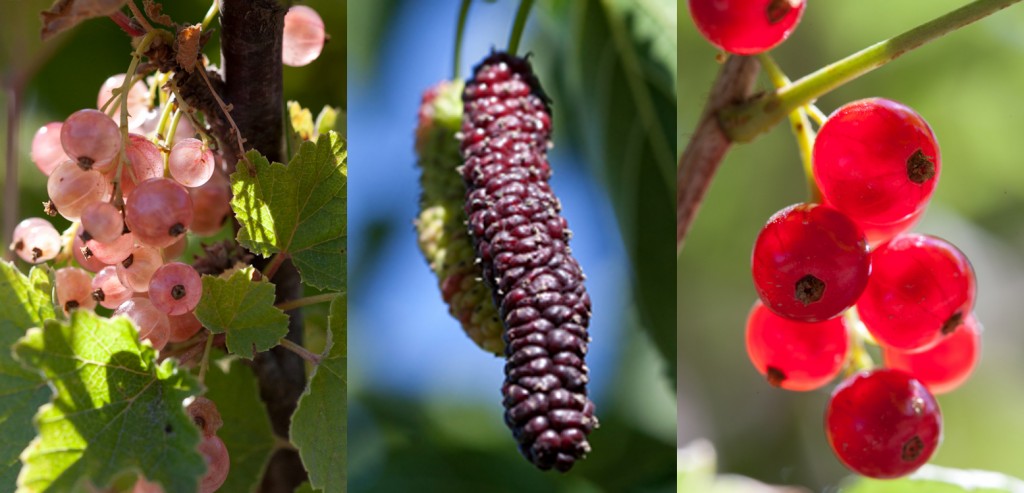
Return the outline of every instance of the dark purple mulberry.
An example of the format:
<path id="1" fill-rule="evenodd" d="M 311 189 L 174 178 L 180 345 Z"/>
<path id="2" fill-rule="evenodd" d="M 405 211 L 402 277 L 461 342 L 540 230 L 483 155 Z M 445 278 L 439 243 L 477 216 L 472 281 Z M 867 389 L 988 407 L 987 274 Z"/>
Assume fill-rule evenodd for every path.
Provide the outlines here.
<path id="1" fill-rule="evenodd" d="M 589 337 L 590 300 L 583 283 L 583 272 L 567 247 L 570 234 L 565 219 L 560 216 L 560 203 L 549 187 L 550 169 L 547 159 L 551 130 L 549 102 L 527 60 L 496 51 L 479 64 L 463 92 L 464 112 L 460 143 L 464 162 L 461 172 L 467 185 L 466 212 L 476 254 L 482 264 L 485 281 L 489 284 L 505 328 L 506 377 L 503 390 L 506 424 L 511 428 L 523 455 L 539 468 L 566 471 L 591 450 L 586 437 L 597 425 L 593 404 L 587 396 L 588 368 L 584 363 Z"/>

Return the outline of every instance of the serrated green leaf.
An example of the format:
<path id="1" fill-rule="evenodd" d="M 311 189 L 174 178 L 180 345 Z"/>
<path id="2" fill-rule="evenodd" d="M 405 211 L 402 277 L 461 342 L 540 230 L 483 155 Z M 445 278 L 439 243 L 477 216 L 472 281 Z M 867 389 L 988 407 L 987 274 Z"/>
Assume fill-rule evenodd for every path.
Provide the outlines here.
<path id="1" fill-rule="evenodd" d="M 226 342 L 228 350 L 235 354 L 250 359 L 258 352 L 265 351 L 277 345 L 288 329 L 288 316 L 275 306 L 275 286 L 267 281 L 251 281 L 254 267 L 250 266 L 235 272 L 227 279 L 206 275 L 202 276 L 203 296 L 194 312 L 203 325 L 215 333 L 226 333 Z"/>
<path id="2" fill-rule="evenodd" d="M 24 464 L 18 479 L 18 492 L 70 492 L 83 477 L 102 487 L 133 469 L 162 484 L 167 493 L 194 493 L 206 466 L 196 449 L 200 433 L 183 410 L 182 400 L 198 392 L 199 384 L 189 373 L 180 371 L 170 359 L 157 366 L 153 347 L 138 342 L 137 332 L 128 318 L 105 319 L 88 310 L 75 310 L 69 322 L 47 320 L 42 328 L 33 328 L 14 345 L 15 354 L 23 363 L 37 369 L 49 382 L 55 393 L 52 401 L 42 406 L 34 419 L 39 435 L 20 456 Z"/>
<path id="3" fill-rule="evenodd" d="M 35 435 L 32 419 L 39 407 L 47 402 L 51 393 L 44 380 L 40 375 L 25 368 L 15 360 L 9 348 L 32 327 L 41 326 L 44 320 L 54 318 L 50 281 L 44 269 L 33 268 L 29 276 L 25 276 L 11 263 L 0 261 L 0 318 L 0 491 L 14 491 L 21 464 L 18 457 Z"/>
<path id="4" fill-rule="evenodd" d="M 241 360 L 231 357 L 210 365 L 204 382 L 208 390 L 205 396 L 215 402 L 224 423 L 217 434 L 224 442 L 230 456 L 230 473 L 219 491 L 230 492 L 253 492 L 259 484 L 275 443 L 272 428 L 263 404 L 259 398 L 259 389 L 255 375 Z"/>
<path id="5" fill-rule="evenodd" d="M 1024 481 L 996 472 L 977 470 L 965 470 L 942 467 L 928 464 L 906 478 L 891 480 L 877 480 L 859 477 L 850 479 L 840 490 L 844 493 L 1010 493 L 1024 493 Z"/>
<path id="6" fill-rule="evenodd" d="M 345 270 L 347 153 L 344 140 L 332 131 L 315 143 L 305 142 L 287 166 L 271 162 L 253 150 L 247 155 L 257 171 L 253 176 L 243 166 L 231 176 L 233 193 L 232 207 L 241 225 L 237 238 L 243 246 L 265 257 L 282 253 L 289 254 L 305 283 L 321 289 L 341 290 L 346 276 Z"/>
<path id="7" fill-rule="evenodd" d="M 347 297 L 342 293 L 331 303 L 329 319 L 329 339 L 324 358 L 315 368 L 305 391 L 301 397 L 292 419 L 290 435 L 308 472 L 312 486 L 327 492 L 345 492 L 347 487 L 347 329 Z"/>
<path id="8" fill-rule="evenodd" d="M 566 110 L 555 114 L 570 120 L 569 130 L 579 129 L 579 135 L 573 135 L 591 164 L 596 166 L 614 205 L 622 237 L 631 261 L 635 298 L 642 323 L 671 367 L 667 370 L 675 378 L 676 331 L 675 306 L 675 271 L 665 267 L 675 264 L 675 254 L 666 245 L 673 244 L 676 155 L 676 42 L 677 2 L 673 0 L 606 0 L 591 2 L 561 0 L 548 3 L 551 14 L 544 34 L 552 39 L 548 79 L 555 81 L 552 97 Z"/>

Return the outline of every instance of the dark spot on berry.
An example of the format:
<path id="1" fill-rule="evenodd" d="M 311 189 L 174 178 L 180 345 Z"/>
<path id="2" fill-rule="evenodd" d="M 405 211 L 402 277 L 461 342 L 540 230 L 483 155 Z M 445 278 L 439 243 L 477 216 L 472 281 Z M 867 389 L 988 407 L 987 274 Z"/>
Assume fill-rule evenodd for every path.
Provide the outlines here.
<path id="1" fill-rule="evenodd" d="M 38 260 L 43 254 L 42 250 L 38 247 L 34 247 L 33 249 L 32 247 L 32 261 L 34 262 Z"/>
<path id="2" fill-rule="evenodd" d="M 958 326 L 962 323 L 963 319 L 963 315 L 959 310 L 945 321 L 941 329 L 941 333 L 944 335 L 948 335 L 954 332 Z"/>
<path id="3" fill-rule="evenodd" d="M 186 290 L 184 286 L 179 284 L 172 287 L 171 292 L 172 299 L 179 300 L 186 295 Z"/>
<path id="4" fill-rule="evenodd" d="M 177 237 L 186 232 L 186 229 L 184 225 L 180 223 L 176 223 L 169 228 L 169 235 L 173 237 Z"/>
<path id="5" fill-rule="evenodd" d="M 768 366 L 766 370 L 766 379 L 771 386 L 777 387 L 781 387 L 781 384 L 785 381 L 787 377 L 785 373 L 781 370 L 777 368 L 772 366 Z"/>
<path id="6" fill-rule="evenodd" d="M 77 159 L 77 163 L 80 169 L 87 171 L 91 170 L 96 160 L 86 156 L 82 156 Z"/>
<path id="7" fill-rule="evenodd" d="M 43 207 L 44 213 L 50 216 L 55 216 L 59 213 L 52 201 L 47 201 L 43 203 Z"/>
<path id="8" fill-rule="evenodd" d="M 102 289 L 97 289 L 93 291 L 91 295 L 94 300 L 98 302 L 101 302 L 105 300 L 105 294 Z"/>
<path id="9" fill-rule="evenodd" d="M 798 6 L 796 1 L 792 0 L 772 0 L 768 5 L 766 11 L 767 19 L 770 24 L 775 24 L 783 20 L 794 8 Z"/>
<path id="10" fill-rule="evenodd" d="M 918 458 L 924 450 L 924 442 L 917 434 L 903 444 L 901 459 L 906 462 L 912 461 Z"/>
<path id="11" fill-rule="evenodd" d="M 130 268 L 134 261 L 134 254 L 130 254 L 129 256 L 125 258 L 122 262 L 122 266 L 127 269 L 128 268 Z"/>
<path id="12" fill-rule="evenodd" d="M 201 430 L 205 430 L 206 426 L 206 423 L 205 418 L 199 415 L 194 415 L 193 417 L 193 421 Z"/>
<path id="13" fill-rule="evenodd" d="M 923 184 L 932 179 L 935 175 L 935 165 L 931 158 L 925 155 L 921 149 L 917 149 L 907 160 L 907 174 L 909 180 L 916 184 Z"/>
<path id="14" fill-rule="evenodd" d="M 81 250 L 83 256 L 86 260 L 91 259 L 94 255 L 94 254 L 89 247 L 82 247 Z"/>
<path id="15" fill-rule="evenodd" d="M 75 300 L 70 300 L 66 302 L 64 306 L 64 310 L 67 312 L 80 306 L 79 302 Z"/>
<path id="16" fill-rule="evenodd" d="M 797 282 L 795 288 L 795 298 L 805 306 L 820 300 L 823 296 L 826 286 L 823 281 L 812 275 L 806 275 Z"/>
<path id="17" fill-rule="evenodd" d="M 19 240 L 15 243 L 14 248 L 14 250 L 19 252 L 23 249 L 25 245 L 23 240 Z"/>

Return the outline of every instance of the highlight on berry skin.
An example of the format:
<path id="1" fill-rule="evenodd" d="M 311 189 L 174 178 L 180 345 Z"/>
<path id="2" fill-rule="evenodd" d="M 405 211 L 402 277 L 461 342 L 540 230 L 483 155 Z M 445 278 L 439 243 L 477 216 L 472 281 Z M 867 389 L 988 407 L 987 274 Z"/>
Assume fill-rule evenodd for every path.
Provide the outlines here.
<path id="1" fill-rule="evenodd" d="M 689 10 L 694 23 L 700 32 L 710 43 L 727 52 L 740 55 L 753 55 L 770 50 L 786 40 L 799 23 L 806 6 L 806 0 L 688 0 Z"/>

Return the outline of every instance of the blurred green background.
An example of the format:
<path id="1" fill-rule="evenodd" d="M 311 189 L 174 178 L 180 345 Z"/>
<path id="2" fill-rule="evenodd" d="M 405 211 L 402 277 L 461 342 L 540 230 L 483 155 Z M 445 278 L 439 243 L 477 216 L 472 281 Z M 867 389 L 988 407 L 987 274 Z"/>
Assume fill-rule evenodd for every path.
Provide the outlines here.
<path id="1" fill-rule="evenodd" d="M 880 95 L 910 105 L 929 122 L 940 142 L 943 170 L 933 201 L 915 231 L 944 237 L 964 251 L 973 263 L 979 283 L 976 312 L 984 326 L 982 360 L 973 377 L 962 388 L 938 398 L 944 415 L 944 442 L 931 462 L 948 467 L 989 469 L 1023 477 L 1024 409 L 1024 332 L 1020 331 L 1024 311 L 1024 158 L 1018 148 L 1024 128 L 1024 7 L 1017 5 L 914 51 L 820 99 L 817 104 L 827 114 L 848 101 Z M 735 146 L 724 161 L 690 232 L 677 263 L 677 297 L 679 404 L 678 440 L 681 446 L 699 437 L 710 439 L 717 449 L 719 472 L 743 474 L 768 483 L 802 485 L 816 491 L 832 491 L 848 472 L 834 459 L 823 434 L 822 415 L 832 386 L 810 393 L 793 393 L 769 387 L 747 360 L 743 338 L 745 318 L 756 297 L 750 278 L 750 254 L 754 238 L 772 213 L 807 196 L 795 142 L 786 123 L 748 144 Z M 804 18 L 790 39 L 772 53 L 793 80 L 865 46 L 892 36 L 967 3 L 963 1 L 895 2 L 884 0 L 863 0 L 855 2 L 809 2 Z M 717 69 L 716 49 L 699 36 L 684 6 L 679 10 L 679 141 L 681 150 L 692 132 Z M 763 75 L 759 87 L 770 87 Z"/>
<path id="2" fill-rule="evenodd" d="M 552 184 L 573 231 L 572 250 L 586 273 L 594 313 L 590 328 L 593 339 L 587 359 L 591 377 L 589 388 L 602 426 L 591 434 L 592 453 L 568 474 L 539 471 L 521 457 L 503 420 L 500 391 L 504 361 L 476 348 L 448 313 L 434 279 L 417 247 L 414 226 L 419 190 L 412 136 L 422 91 L 451 76 L 458 1 L 391 1 L 350 3 L 349 138 L 350 354 L 349 491 L 593 492 L 674 491 L 675 407 L 673 373 L 675 340 L 671 238 L 675 121 L 675 0 L 546 0 L 535 3 L 520 52 L 532 52 L 532 63 L 553 102 Z M 460 67 L 463 76 L 491 50 L 505 48 L 518 0 L 472 3 Z M 621 67 L 626 52 L 633 54 L 631 73 Z M 640 289 L 635 278 L 653 280 Z M 638 121 L 640 111 L 650 118 Z"/>

